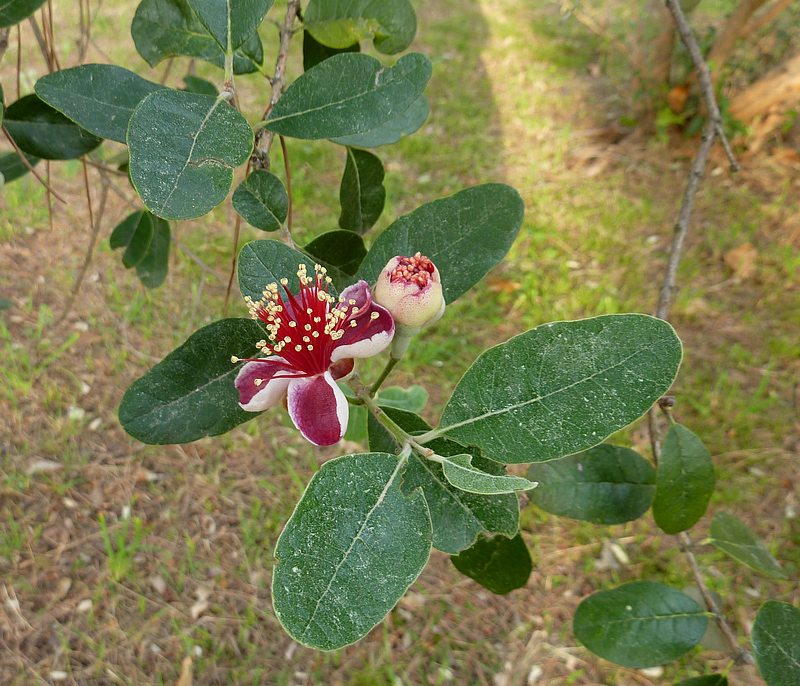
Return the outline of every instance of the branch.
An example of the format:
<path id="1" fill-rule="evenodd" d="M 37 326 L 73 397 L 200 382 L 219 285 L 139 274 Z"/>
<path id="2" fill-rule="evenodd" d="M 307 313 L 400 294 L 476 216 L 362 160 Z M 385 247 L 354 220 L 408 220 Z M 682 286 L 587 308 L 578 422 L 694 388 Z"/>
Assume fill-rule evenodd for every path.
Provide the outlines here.
<path id="1" fill-rule="evenodd" d="M 706 585 L 700 568 L 696 558 L 691 549 L 692 545 L 691 539 L 685 531 L 678 535 L 682 550 L 686 555 L 693 573 L 694 579 L 708 609 L 713 615 L 719 627 L 732 649 L 733 657 L 737 664 L 755 664 L 754 659 L 751 653 L 739 645 L 738 639 L 719 608 L 713 596 Z"/>
<path id="2" fill-rule="evenodd" d="M 771 23 L 791 5 L 796 0 L 777 0 L 774 4 L 752 18 L 743 31 L 743 35 L 746 36 L 757 32 L 767 25 Z"/>
<path id="3" fill-rule="evenodd" d="M 261 121 L 266 120 L 283 93 L 285 85 L 285 73 L 289 46 L 293 33 L 293 26 L 300 7 L 300 0 L 289 0 L 284 20 L 280 27 L 280 41 L 274 76 L 272 80 L 272 91 L 270 99 Z M 256 135 L 253 158 L 253 165 L 255 169 L 269 169 L 269 155 L 275 134 L 262 127 Z"/>
<path id="4" fill-rule="evenodd" d="M 9 40 L 10 27 L 0 28 L 0 61 L 8 48 Z"/>
<path id="5" fill-rule="evenodd" d="M 667 320 L 673 294 L 676 289 L 677 272 L 689 226 L 695 198 L 704 174 L 710 152 L 717 134 L 717 129 L 713 121 L 709 120 L 702 135 L 702 141 L 692 165 L 688 182 L 684 194 L 678 218 L 676 222 L 665 275 L 661 288 L 656 313 L 656 317 Z"/>
<path id="6" fill-rule="evenodd" d="M 5 127 L 2 127 L 2 132 L 14 149 L 23 164 L 28 170 L 41 184 L 44 188 L 61 202 L 65 204 L 68 204 L 66 200 L 53 189 L 36 171 L 33 166 L 28 160 L 25 154 L 18 146 Z"/>
<path id="7" fill-rule="evenodd" d="M 680 4 L 680 0 L 665 0 L 675 22 L 682 40 L 689 51 L 696 69 L 703 97 L 713 126 L 723 145 L 730 164 L 731 171 L 739 171 L 739 166 L 723 128 L 721 114 L 715 96 L 710 74 L 695 37 L 687 21 Z"/>

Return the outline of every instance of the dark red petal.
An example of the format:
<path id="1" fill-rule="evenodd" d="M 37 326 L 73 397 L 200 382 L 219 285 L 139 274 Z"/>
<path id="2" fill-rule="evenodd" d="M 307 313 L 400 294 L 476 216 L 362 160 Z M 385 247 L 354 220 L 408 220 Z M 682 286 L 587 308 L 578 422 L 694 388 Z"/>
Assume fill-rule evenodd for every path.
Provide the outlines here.
<path id="1" fill-rule="evenodd" d="M 332 445 L 340 440 L 346 431 L 348 420 L 348 407 L 346 398 L 333 379 L 329 371 L 324 374 L 290 381 L 287 395 L 289 416 L 306 439 L 318 446 Z"/>
<path id="2" fill-rule="evenodd" d="M 278 356 L 271 356 L 263 361 L 249 362 L 240 369 L 234 383 L 236 388 L 239 392 L 239 401 L 243 409 L 250 411 L 261 411 L 276 404 L 285 391 L 289 380 L 275 377 L 284 377 L 292 375 L 292 372 L 287 370 L 285 360 Z M 255 379 L 261 379 L 261 383 L 256 386 Z"/>

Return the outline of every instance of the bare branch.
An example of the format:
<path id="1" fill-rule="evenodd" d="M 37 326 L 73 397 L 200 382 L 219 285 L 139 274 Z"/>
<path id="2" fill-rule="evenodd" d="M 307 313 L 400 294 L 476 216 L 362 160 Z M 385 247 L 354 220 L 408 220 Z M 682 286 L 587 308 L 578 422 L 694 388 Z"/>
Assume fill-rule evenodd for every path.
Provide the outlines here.
<path id="1" fill-rule="evenodd" d="M 2 132 L 14 149 L 23 164 L 34 177 L 41 183 L 44 188 L 61 202 L 65 204 L 68 204 L 66 200 L 60 195 L 38 174 L 25 155 L 11 136 L 5 127 L 2 127 Z"/>
<path id="2" fill-rule="evenodd" d="M 721 114 L 716 100 L 708 66 L 703 57 L 694 34 L 689 26 L 680 4 L 680 0 L 666 0 L 667 6 L 671 13 L 675 22 L 682 40 L 690 53 L 697 73 L 704 100 L 711 120 L 722 143 L 730 163 L 731 171 L 739 171 L 739 166 L 723 128 Z"/>
<path id="3" fill-rule="evenodd" d="M 742 35 L 745 36 L 756 33 L 764 27 L 771 23 L 790 6 L 796 1 L 794 0 L 776 0 L 773 5 L 767 7 L 761 12 L 753 17 L 744 30 Z"/>
<path id="4" fill-rule="evenodd" d="M 667 320 L 673 294 L 676 289 L 677 273 L 682 254 L 683 248 L 688 231 L 695 198 L 704 174 L 710 152 L 716 137 L 717 132 L 714 122 L 709 120 L 702 135 L 701 145 L 694 159 L 680 209 L 678 218 L 676 222 L 665 275 L 661 288 L 655 316 Z"/>
<path id="5" fill-rule="evenodd" d="M 289 46 L 293 33 L 293 26 L 300 7 L 300 0 L 289 0 L 284 20 L 280 27 L 280 41 L 274 76 L 271 81 L 272 89 L 270 100 L 262 117 L 262 121 L 267 119 L 272 110 L 282 95 L 285 84 L 285 73 Z M 253 165 L 255 169 L 269 169 L 269 153 L 274 140 L 274 133 L 262 127 L 256 135 L 253 158 Z"/>
<path id="6" fill-rule="evenodd" d="M 714 70 L 713 77 L 714 84 L 718 79 L 723 66 L 736 45 L 737 41 L 744 35 L 748 22 L 756 11 L 764 5 L 767 0 L 741 0 L 738 4 L 718 33 L 708 56 L 708 62 L 712 64 Z"/>
<path id="7" fill-rule="evenodd" d="M 697 586 L 708 609 L 713 615 L 720 629 L 731 647 L 734 660 L 739 664 L 755 664 L 754 658 L 751 653 L 740 646 L 735 633 L 728 623 L 717 604 L 713 596 L 706 585 L 700 568 L 692 549 L 692 540 L 685 531 L 678 535 L 682 551 L 686 554 Z"/>

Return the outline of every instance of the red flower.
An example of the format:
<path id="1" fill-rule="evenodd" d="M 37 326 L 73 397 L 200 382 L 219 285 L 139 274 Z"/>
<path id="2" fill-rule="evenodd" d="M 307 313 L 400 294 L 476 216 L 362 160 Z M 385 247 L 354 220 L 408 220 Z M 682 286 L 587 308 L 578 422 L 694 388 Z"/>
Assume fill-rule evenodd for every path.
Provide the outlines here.
<path id="1" fill-rule="evenodd" d="M 394 321 L 386 309 L 373 302 L 369 286 L 364 280 L 344 289 L 338 300 L 327 292 L 330 281 L 325 269 L 317 265 L 314 277 L 307 276 L 306 266 L 301 264 L 297 273 L 300 284 L 299 294 L 294 295 L 287 289 L 288 279 L 281 279 L 282 296 L 276 283 L 268 285 L 258 303 L 246 298 L 252 317 L 264 323 L 271 341 L 260 341 L 257 346 L 266 357 L 247 360 L 235 379 L 242 409 L 257 412 L 279 404 L 285 394 L 290 417 L 305 438 L 317 445 L 331 445 L 340 440 L 346 431 L 348 422 L 348 402 L 334 380 L 351 373 L 354 365 L 353 359 L 374 356 L 388 347 L 394 334 Z"/>

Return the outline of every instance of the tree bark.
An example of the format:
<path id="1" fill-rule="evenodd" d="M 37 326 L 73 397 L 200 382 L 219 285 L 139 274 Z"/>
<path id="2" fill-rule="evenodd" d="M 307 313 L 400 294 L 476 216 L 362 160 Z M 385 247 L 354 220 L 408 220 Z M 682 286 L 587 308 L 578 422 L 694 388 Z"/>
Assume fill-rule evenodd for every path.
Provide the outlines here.
<path id="1" fill-rule="evenodd" d="M 638 99 L 637 112 L 640 122 L 646 125 L 651 124 L 658 104 L 663 100 L 662 96 L 669 86 L 673 52 L 675 41 L 675 26 L 672 18 L 665 6 L 663 0 L 647 0 L 638 22 L 636 34 L 636 47 L 633 60 L 634 68 L 636 72 L 635 93 Z"/>
<path id="2" fill-rule="evenodd" d="M 761 115 L 778 108 L 786 110 L 800 102 L 800 54 L 796 54 L 786 60 L 749 86 L 733 98 L 730 105 L 730 112 L 732 116 L 746 123 Z"/>
<path id="3" fill-rule="evenodd" d="M 707 58 L 709 64 L 711 68 L 712 80 L 716 84 L 723 67 L 740 37 L 744 34 L 746 26 L 754 13 L 764 5 L 767 0 L 741 0 L 720 31 Z"/>

